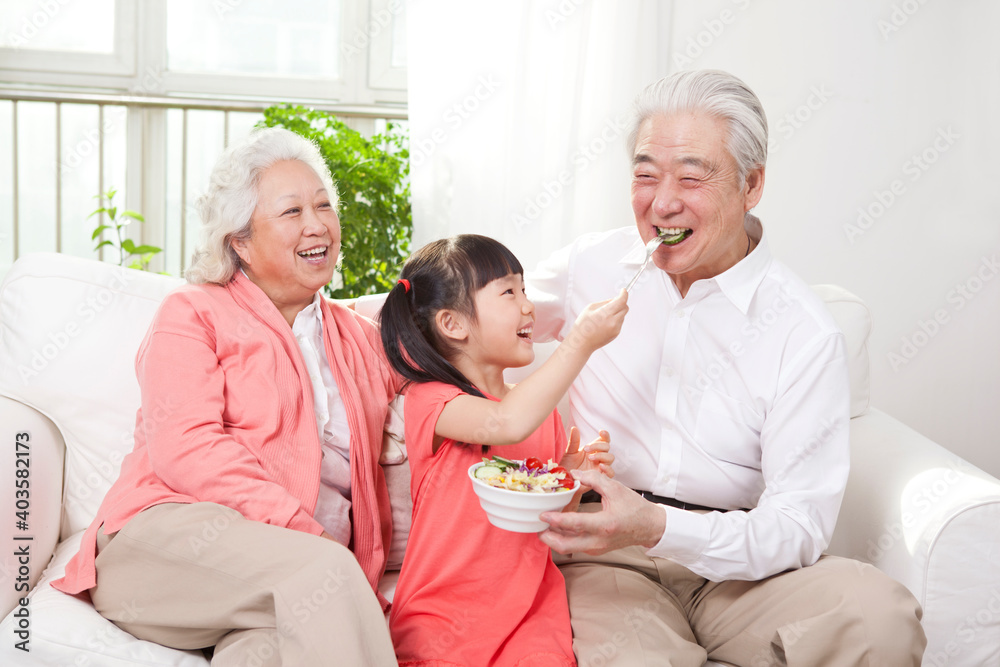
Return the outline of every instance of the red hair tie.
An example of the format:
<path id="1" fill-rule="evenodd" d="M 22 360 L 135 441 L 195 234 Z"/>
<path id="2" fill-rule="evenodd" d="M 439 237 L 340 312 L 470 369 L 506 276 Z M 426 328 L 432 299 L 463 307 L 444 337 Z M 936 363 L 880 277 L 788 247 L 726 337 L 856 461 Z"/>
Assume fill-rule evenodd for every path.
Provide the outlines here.
<path id="1" fill-rule="evenodd" d="M 410 291 L 411 287 L 410 281 L 407 279 L 400 279 L 399 278 L 398 283 L 404 286 L 404 290 L 407 294 Z"/>

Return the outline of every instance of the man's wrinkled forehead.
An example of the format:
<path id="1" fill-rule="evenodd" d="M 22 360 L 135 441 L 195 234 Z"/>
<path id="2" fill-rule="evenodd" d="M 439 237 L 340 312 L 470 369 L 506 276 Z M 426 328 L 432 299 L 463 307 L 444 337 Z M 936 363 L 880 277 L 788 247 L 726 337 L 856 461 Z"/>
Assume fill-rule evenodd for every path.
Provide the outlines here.
<path id="1" fill-rule="evenodd" d="M 685 154 L 673 157 L 669 162 L 674 166 L 688 166 L 709 171 L 713 166 L 711 162 L 704 158 L 696 155 L 689 155 Z M 637 152 L 632 159 L 632 167 L 645 163 L 654 164 L 659 162 L 653 156 L 645 152 Z"/>

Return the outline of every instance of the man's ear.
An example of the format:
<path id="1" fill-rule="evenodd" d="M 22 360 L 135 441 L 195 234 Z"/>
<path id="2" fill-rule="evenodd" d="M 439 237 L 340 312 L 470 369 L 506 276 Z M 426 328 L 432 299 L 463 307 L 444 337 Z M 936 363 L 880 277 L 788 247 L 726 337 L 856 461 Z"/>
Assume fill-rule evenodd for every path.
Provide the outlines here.
<path id="1" fill-rule="evenodd" d="M 466 318 L 455 311 L 447 309 L 441 309 L 435 314 L 434 321 L 436 327 L 439 335 L 448 340 L 456 342 L 468 340 L 469 332 L 466 323 Z"/>
<path id="2" fill-rule="evenodd" d="M 745 212 L 754 208 L 759 202 L 762 197 L 763 189 L 765 178 L 765 168 L 761 166 L 751 169 L 747 174 L 744 188 L 745 204 Z"/>

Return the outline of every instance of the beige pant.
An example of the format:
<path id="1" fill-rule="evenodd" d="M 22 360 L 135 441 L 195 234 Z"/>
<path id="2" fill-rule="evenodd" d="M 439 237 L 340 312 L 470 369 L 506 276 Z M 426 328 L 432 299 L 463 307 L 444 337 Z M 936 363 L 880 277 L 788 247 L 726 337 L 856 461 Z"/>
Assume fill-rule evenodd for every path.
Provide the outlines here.
<path id="1" fill-rule="evenodd" d="M 232 508 L 210 503 L 158 505 L 141 512 L 110 538 L 98 532 L 97 585 L 90 594 L 98 612 L 136 637 L 179 649 L 197 649 L 216 645 L 212 665 L 251 667 L 259 665 L 313 666 L 336 664 L 380 667 L 397 664 L 384 615 L 354 555 L 339 543 L 301 532 L 248 520 Z"/>
<path id="2" fill-rule="evenodd" d="M 647 557 L 643 548 L 633 547 L 598 556 L 556 557 L 567 583 L 576 653 L 580 667 L 641 666 L 701 667 L 706 659 L 744 667 L 798 666 L 805 667 L 875 666 L 900 667 L 919 665 L 926 641 L 920 625 L 921 609 L 907 589 L 869 564 L 826 555 L 811 567 L 789 571 L 758 582 L 732 581 L 713 583 L 668 560 Z"/>

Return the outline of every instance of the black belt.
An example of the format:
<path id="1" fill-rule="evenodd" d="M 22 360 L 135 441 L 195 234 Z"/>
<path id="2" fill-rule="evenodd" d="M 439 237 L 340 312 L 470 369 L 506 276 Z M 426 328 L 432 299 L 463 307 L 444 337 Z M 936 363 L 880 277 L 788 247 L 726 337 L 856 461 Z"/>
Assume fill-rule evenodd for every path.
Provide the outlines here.
<path id="1" fill-rule="evenodd" d="M 678 500 L 674 498 L 666 497 L 654 494 L 652 492 L 640 490 L 633 490 L 645 499 L 654 503 L 666 505 L 680 509 L 687 510 L 702 510 L 723 512 L 734 511 L 749 511 L 741 507 L 739 510 L 729 510 L 690 503 Z M 592 502 L 601 502 L 601 496 L 595 491 L 592 490 L 585 493 L 581 498 L 581 503 Z"/>

